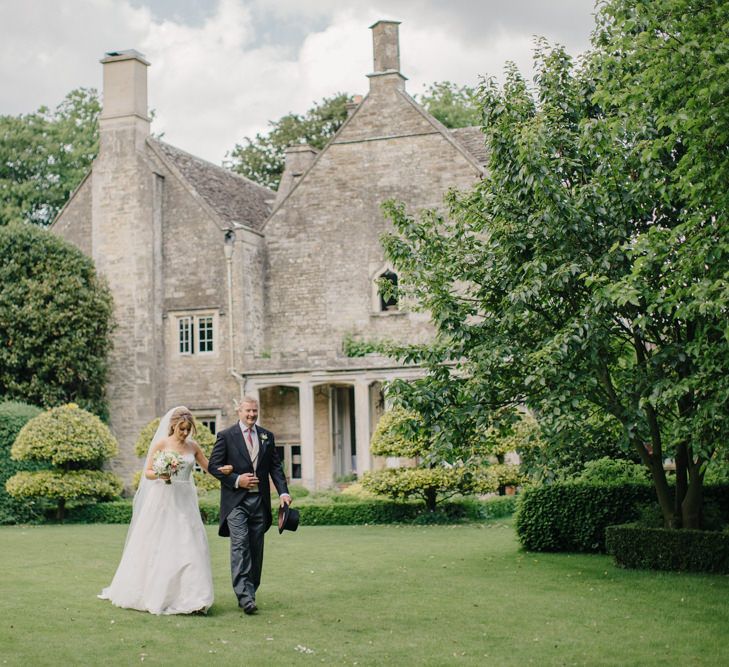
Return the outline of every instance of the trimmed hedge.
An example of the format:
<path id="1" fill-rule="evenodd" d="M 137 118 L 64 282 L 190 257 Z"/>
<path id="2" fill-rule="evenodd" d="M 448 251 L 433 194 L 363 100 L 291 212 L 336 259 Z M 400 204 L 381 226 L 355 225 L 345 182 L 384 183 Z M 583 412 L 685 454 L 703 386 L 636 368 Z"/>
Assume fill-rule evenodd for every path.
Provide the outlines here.
<path id="1" fill-rule="evenodd" d="M 692 530 L 673 530 L 661 528 L 647 528 L 634 524 L 607 526 L 605 539 L 607 552 L 614 557 L 617 565 L 627 568 L 729 574 L 729 533 Z"/>
<path id="2" fill-rule="evenodd" d="M 0 403 L 0 460 L 3 464 L 0 468 L 0 525 L 20 523 L 32 523 L 42 520 L 43 511 L 43 503 L 30 499 L 17 500 L 8 494 L 5 487 L 6 481 L 17 472 L 39 470 L 47 468 L 49 464 L 27 461 L 16 461 L 10 458 L 10 450 L 19 432 L 27 422 L 41 413 L 40 408 L 20 402 L 6 401 Z"/>
<path id="3" fill-rule="evenodd" d="M 637 520 L 640 507 L 654 500 L 654 491 L 650 485 L 635 483 L 607 484 L 574 481 L 527 488 L 519 497 L 515 525 L 518 537 L 524 549 L 531 551 L 552 551 L 603 552 L 605 548 L 604 539 L 605 526 Z"/>
<path id="4" fill-rule="evenodd" d="M 435 513 L 428 512 L 421 503 L 399 503 L 391 501 L 354 501 L 337 503 L 307 504 L 296 507 L 300 512 L 300 524 L 304 526 L 323 525 L 350 525 L 408 523 L 414 524 L 475 522 L 509 516 L 515 511 L 515 498 L 511 496 L 493 498 L 487 501 L 463 500 L 443 503 Z M 132 508 L 131 500 L 98 503 L 69 509 L 67 521 L 82 523 L 127 523 L 131 520 Z M 219 504 L 215 501 L 201 499 L 199 505 L 203 523 L 214 525 L 219 522 Z"/>
<path id="5" fill-rule="evenodd" d="M 605 530 L 607 526 L 627 523 L 637 520 L 644 509 L 656 503 L 654 488 L 649 484 L 625 482 L 612 484 L 578 481 L 570 481 L 525 489 L 518 498 L 515 526 L 523 548 L 530 551 L 548 551 L 605 552 Z M 724 519 L 729 518 L 729 485 L 712 485 L 704 487 L 705 504 L 715 504 Z"/>
<path id="6" fill-rule="evenodd" d="M 127 524 L 131 521 L 132 513 L 132 500 L 116 500 L 118 501 L 101 502 L 69 509 L 66 518 L 66 523 L 95 523 L 118 524 Z"/>

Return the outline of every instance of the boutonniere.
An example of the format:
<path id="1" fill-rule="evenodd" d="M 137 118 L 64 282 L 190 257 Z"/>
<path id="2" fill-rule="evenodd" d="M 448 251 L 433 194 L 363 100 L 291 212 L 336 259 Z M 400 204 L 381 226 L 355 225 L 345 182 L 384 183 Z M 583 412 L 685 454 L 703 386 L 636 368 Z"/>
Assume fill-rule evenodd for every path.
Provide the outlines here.
<path id="1" fill-rule="evenodd" d="M 265 433 L 260 433 L 259 438 L 262 442 L 266 442 L 268 439 L 268 435 Z"/>

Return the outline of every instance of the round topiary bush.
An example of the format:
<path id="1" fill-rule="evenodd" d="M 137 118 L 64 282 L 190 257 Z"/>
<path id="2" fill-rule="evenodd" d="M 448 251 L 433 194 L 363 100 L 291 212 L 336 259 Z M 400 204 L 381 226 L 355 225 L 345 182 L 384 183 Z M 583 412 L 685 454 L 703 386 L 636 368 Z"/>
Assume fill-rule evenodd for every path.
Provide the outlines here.
<path id="1" fill-rule="evenodd" d="M 140 433 L 135 443 L 134 449 L 137 456 L 141 458 L 146 456 L 151 441 L 159 425 L 160 418 L 156 418 L 147 424 Z M 195 420 L 195 434 L 193 438 L 199 445 L 207 458 L 211 455 L 216 438 L 207 427 L 200 424 Z M 199 491 L 207 491 L 219 488 L 219 481 L 211 475 L 207 474 L 202 471 L 196 471 L 194 474 L 195 483 Z M 141 475 L 141 470 L 135 473 L 134 480 L 134 488 L 138 486 Z"/>
<path id="2" fill-rule="evenodd" d="M 86 501 L 115 498 L 121 494 L 122 481 L 112 473 L 99 470 L 104 462 L 118 453 L 118 445 L 107 426 L 97 417 L 73 404 L 69 404 L 43 412 L 26 423 L 20 431 L 11 449 L 11 457 L 18 461 L 34 461 L 51 463 L 52 469 L 17 473 L 6 482 L 6 489 L 14 498 L 47 498 L 57 501 L 59 521 L 63 519 L 66 501 Z"/>
<path id="3" fill-rule="evenodd" d="M 0 460 L 3 464 L 0 468 L 0 524 L 30 523 L 38 521 L 42 516 L 42 509 L 37 502 L 30 502 L 26 499 L 20 500 L 14 498 L 5 490 L 5 482 L 16 473 L 22 471 L 37 470 L 47 466 L 41 463 L 30 461 L 13 461 L 10 456 L 11 448 L 19 432 L 28 421 L 39 414 L 41 410 L 34 406 L 19 402 L 6 401 L 0 403 Z"/>

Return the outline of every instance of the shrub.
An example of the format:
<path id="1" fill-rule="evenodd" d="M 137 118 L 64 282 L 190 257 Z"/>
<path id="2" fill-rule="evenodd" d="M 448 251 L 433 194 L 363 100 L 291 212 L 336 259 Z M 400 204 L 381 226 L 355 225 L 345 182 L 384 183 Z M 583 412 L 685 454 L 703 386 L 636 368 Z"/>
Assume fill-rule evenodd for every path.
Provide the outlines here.
<path id="1" fill-rule="evenodd" d="M 103 500 L 118 497 L 123 489 L 123 483 L 114 473 L 97 470 L 64 471 L 52 470 L 42 470 L 31 472 L 17 472 L 6 484 L 8 492 L 15 497 L 42 497 L 54 500 L 87 501 L 98 499 Z"/>
<path id="2" fill-rule="evenodd" d="M 42 517 L 42 508 L 37 502 L 27 499 L 17 500 L 8 494 L 5 487 L 7 479 L 13 476 L 16 472 L 42 469 L 46 464 L 29 461 L 15 462 L 10 456 L 11 447 L 22 427 L 31 419 L 41 412 L 39 408 L 24 403 L 14 402 L 1 402 L 0 407 L 0 460 L 3 464 L 0 468 L 0 524 L 28 523 L 39 521 Z"/>
<path id="3" fill-rule="evenodd" d="M 366 501 L 354 499 L 344 502 L 323 499 L 316 503 L 298 505 L 301 525 L 352 525 L 406 523 L 424 524 L 435 523 L 457 523 L 471 521 L 482 521 L 510 516 L 515 508 L 515 497 L 498 497 L 484 501 L 473 499 L 461 499 L 443 503 L 435 513 L 429 512 L 418 502 L 398 503 L 379 499 Z M 132 500 L 119 500 L 69 509 L 68 521 L 84 523 L 129 523 L 132 515 Z M 200 515 L 204 523 L 214 525 L 219 522 L 219 503 L 215 499 L 201 498 L 199 502 Z M 278 505 L 274 502 L 273 512 L 275 517 Z"/>
<path id="4" fill-rule="evenodd" d="M 606 526 L 635 520 L 638 515 L 638 508 L 654 500 L 654 491 L 650 485 L 634 483 L 608 484 L 572 481 L 528 488 L 522 492 L 517 503 L 516 531 L 523 548 L 532 551 L 563 551 L 604 552 L 604 534 Z"/>
<path id="5" fill-rule="evenodd" d="M 436 499 L 450 496 L 460 492 L 467 493 L 472 490 L 472 480 L 466 468 L 462 466 L 456 466 L 450 467 L 440 466 L 432 468 L 408 468 L 404 467 L 365 472 L 362 478 L 362 484 L 363 488 L 376 494 L 384 495 L 396 500 L 414 497 L 422 498 L 430 511 L 434 511 L 436 504 Z"/>
<path id="6" fill-rule="evenodd" d="M 571 481 L 527 488 L 518 496 L 515 526 L 523 548 L 532 551 L 564 551 L 605 552 L 605 530 L 607 526 L 631 522 L 646 514 L 656 502 L 654 488 L 649 484 L 629 482 L 607 484 L 594 482 Z M 704 487 L 705 506 L 714 506 L 718 514 L 726 520 L 729 515 L 729 485 L 715 485 Z"/>
<path id="7" fill-rule="evenodd" d="M 647 528 L 634 524 L 607 526 L 606 533 L 606 551 L 613 556 L 620 567 L 661 570 L 703 572 L 723 574 L 729 574 L 729 533 L 689 530 L 675 530 L 660 528 Z"/>
<path id="8" fill-rule="evenodd" d="M 20 431 L 11 449 L 11 457 L 16 460 L 49 461 L 55 469 L 16 473 L 6 484 L 7 491 L 15 498 L 48 498 L 57 501 L 57 516 L 61 521 L 64 517 L 66 501 L 105 499 L 120 495 L 123 483 L 112 473 L 98 471 L 105 459 L 117 454 L 118 446 L 110 431 L 99 418 L 81 409 L 76 404 L 69 404 L 42 413 L 27 422 Z"/>
<path id="9" fill-rule="evenodd" d="M 608 457 L 604 457 L 599 459 L 586 462 L 581 473 L 576 479 L 583 481 L 603 483 L 628 482 L 645 483 L 650 483 L 649 472 L 646 466 L 623 459 L 616 459 Z"/>
<path id="10" fill-rule="evenodd" d="M 110 348 L 113 304 L 110 291 L 96 273 L 93 261 L 71 244 L 52 233 L 27 224 L 11 224 L 0 228 L 0 341 L 0 393 L 6 397 L 48 407 L 73 401 L 101 416 L 106 413 L 105 386 L 107 374 L 107 353 Z"/>
<path id="11" fill-rule="evenodd" d="M 132 500 L 115 500 L 117 501 L 103 502 L 81 506 L 70 509 L 66 520 L 70 522 L 81 523 L 127 524 L 131 521 L 132 513 Z"/>

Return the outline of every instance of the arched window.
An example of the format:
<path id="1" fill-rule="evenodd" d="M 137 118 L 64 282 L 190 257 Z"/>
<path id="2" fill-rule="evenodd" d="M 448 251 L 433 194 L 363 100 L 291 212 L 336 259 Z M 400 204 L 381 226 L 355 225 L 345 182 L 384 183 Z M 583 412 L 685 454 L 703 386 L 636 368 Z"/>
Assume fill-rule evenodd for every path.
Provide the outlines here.
<path id="1" fill-rule="evenodd" d="M 398 310 L 398 296 L 397 292 L 398 282 L 398 278 L 396 274 L 388 269 L 379 276 L 378 283 L 378 287 L 380 302 L 380 310 L 381 312 Z"/>

